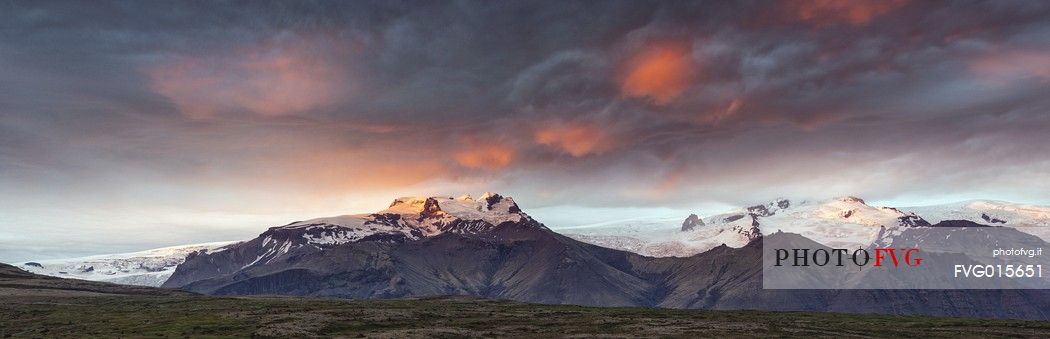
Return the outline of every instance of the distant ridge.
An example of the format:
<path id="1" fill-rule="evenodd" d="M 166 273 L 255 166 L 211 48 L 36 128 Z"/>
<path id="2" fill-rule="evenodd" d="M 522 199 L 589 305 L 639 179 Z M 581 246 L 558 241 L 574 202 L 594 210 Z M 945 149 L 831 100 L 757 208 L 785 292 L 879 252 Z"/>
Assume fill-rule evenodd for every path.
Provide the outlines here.
<path id="1" fill-rule="evenodd" d="M 631 220 L 618 223 L 606 223 L 597 227 L 573 227 L 566 235 L 591 244 L 638 253 L 643 255 L 665 257 L 670 256 L 687 257 L 723 245 L 740 248 L 761 235 L 781 231 L 801 234 L 828 246 L 847 248 L 864 247 L 880 239 L 881 235 L 896 233 L 909 227 L 926 226 L 949 220 L 958 220 L 987 225 L 1013 227 L 1046 240 L 1050 239 L 1050 207 L 986 200 L 976 200 L 949 204 L 918 207 L 875 207 L 858 197 L 848 196 L 818 201 L 797 201 L 780 198 L 765 203 L 705 216 L 701 214 L 682 215 L 680 219 L 654 219 L 650 221 Z M 649 229 L 640 230 L 638 225 L 643 225 Z"/>
<path id="2" fill-rule="evenodd" d="M 71 279 L 64 279 L 30 273 L 13 266 L 5 264 L 0 264 L 0 297 L 7 296 L 86 296 L 109 295 L 192 295 L 192 293 L 176 290 L 146 287 L 121 285 L 117 284 Z"/>

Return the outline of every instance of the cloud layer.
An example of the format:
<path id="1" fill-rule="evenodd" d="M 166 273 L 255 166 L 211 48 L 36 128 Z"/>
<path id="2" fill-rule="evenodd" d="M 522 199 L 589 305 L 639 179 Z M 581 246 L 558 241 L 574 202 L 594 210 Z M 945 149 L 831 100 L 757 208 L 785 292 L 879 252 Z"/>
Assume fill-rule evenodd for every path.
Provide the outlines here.
<path id="1" fill-rule="evenodd" d="M 201 227 L 234 237 L 256 233 L 258 219 L 280 224 L 287 218 L 378 209 L 396 195 L 468 193 L 487 190 L 507 192 L 528 207 L 557 206 L 693 208 L 707 204 L 743 204 L 779 196 L 816 198 L 853 193 L 872 200 L 935 201 L 981 197 L 1050 204 L 1050 152 L 1046 138 L 1050 123 L 1050 5 L 1041 2 L 831 1 L 489 2 L 253 2 L 241 5 L 119 2 L 7 2 L 0 4 L 0 188 L 0 249 L 36 241 L 25 234 L 59 228 L 41 239 L 118 239 L 127 246 L 216 239 L 199 235 Z M 202 225 L 199 216 L 230 215 L 215 225 Z M 166 215 L 155 220 L 127 215 Z"/>

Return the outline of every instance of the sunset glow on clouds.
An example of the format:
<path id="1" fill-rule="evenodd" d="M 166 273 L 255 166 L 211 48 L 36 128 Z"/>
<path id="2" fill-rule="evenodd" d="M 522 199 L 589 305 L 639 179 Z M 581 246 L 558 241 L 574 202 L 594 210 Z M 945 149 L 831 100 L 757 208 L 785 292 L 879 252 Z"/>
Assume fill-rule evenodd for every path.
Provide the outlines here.
<path id="1" fill-rule="evenodd" d="M 689 58 L 685 49 L 668 46 L 661 46 L 642 51 L 629 63 L 627 74 L 623 80 L 622 89 L 625 95 L 632 97 L 649 98 L 660 104 L 665 104 L 677 97 L 688 87 L 695 71 L 693 62 Z"/>
<path id="2" fill-rule="evenodd" d="M 610 150 L 614 145 L 615 141 L 604 131 L 598 126 L 586 124 L 569 124 L 547 127 L 536 131 L 534 135 L 535 141 L 540 144 L 551 147 L 558 151 L 577 157 L 600 153 Z"/>
<path id="3" fill-rule="evenodd" d="M 481 144 L 473 143 L 465 149 L 457 151 L 453 154 L 453 158 L 461 165 L 468 168 L 479 169 L 498 169 L 503 168 L 510 164 L 514 158 L 514 150 L 509 147 L 498 144 Z"/>
<path id="4" fill-rule="evenodd" d="M 813 23 L 817 25 L 828 25 L 842 23 L 857 26 L 868 24 L 878 16 L 886 14 L 907 4 L 908 0 L 796 0 L 785 2 L 794 12 L 800 20 Z"/>
<path id="5" fill-rule="evenodd" d="M 297 37 L 283 37 L 256 45 L 235 46 L 229 51 L 210 51 L 192 56 L 173 56 L 170 61 L 151 66 L 146 72 L 157 92 L 171 99 L 183 113 L 196 118 L 212 117 L 216 114 L 245 111 L 266 116 L 277 116 L 302 114 L 331 104 L 344 89 L 348 80 L 343 78 L 343 68 L 332 59 L 346 55 L 323 55 L 332 47 Z"/>
<path id="6" fill-rule="evenodd" d="M 494 191 L 513 196 L 523 207 L 665 208 L 742 205 L 777 197 L 816 198 L 853 194 L 872 201 L 927 197 L 944 200 L 982 198 L 1050 205 L 1050 160 L 1045 149 L 1050 109 L 1050 2 L 820 1 L 767 2 L 433 2 L 421 3 L 315 2 L 190 5 L 176 2 L 0 2 L 0 173 L 0 216 L 19 222 L 0 228 L 0 251 L 42 229 L 59 228 L 55 234 L 103 241 L 133 249 L 206 240 L 188 230 L 206 229 L 235 238 L 295 219 L 378 210 L 396 196 L 429 194 L 450 195 Z M 127 211 L 158 211 L 158 218 L 123 218 Z M 221 226 L 196 221 L 223 213 Z"/>
<path id="7" fill-rule="evenodd" d="M 993 81 L 1007 83 L 1028 78 L 1040 79 L 1044 81 L 1050 81 L 1050 52 L 1028 51 L 1005 51 L 978 58 L 971 64 L 973 71 L 979 75 L 987 77 Z"/>

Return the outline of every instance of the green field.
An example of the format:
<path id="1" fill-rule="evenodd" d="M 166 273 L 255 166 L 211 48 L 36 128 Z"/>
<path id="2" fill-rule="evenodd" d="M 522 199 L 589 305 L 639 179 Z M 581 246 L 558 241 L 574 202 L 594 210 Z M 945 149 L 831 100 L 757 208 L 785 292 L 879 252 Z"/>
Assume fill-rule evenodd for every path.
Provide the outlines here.
<path id="1" fill-rule="evenodd" d="M 355 301 L 291 298 L 222 298 L 188 295 L 146 296 L 0 296 L 0 337 L 304 337 L 317 336 L 376 337 L 695 337 L 731 336 L 858 337 L 971 337 L 975 336 L 1050 337 L 1050 322 L 921 317 L 881 316 L 784 312 L 676 310 L 635 308 L 601 308 L 543 305 L 463 298 L 446 298 L 411 300 Z"/>

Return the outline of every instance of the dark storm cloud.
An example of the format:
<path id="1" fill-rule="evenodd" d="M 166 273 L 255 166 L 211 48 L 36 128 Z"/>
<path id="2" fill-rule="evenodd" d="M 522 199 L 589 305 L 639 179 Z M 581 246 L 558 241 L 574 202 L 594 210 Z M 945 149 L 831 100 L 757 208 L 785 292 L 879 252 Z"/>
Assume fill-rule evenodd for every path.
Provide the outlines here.
<path id="1" fill-rule="evenodd" d="M 1046 203 L 1050 170 L 1045 133 L 1050 129 L 1050 4 L 1030 1 L 715 1 L 399 2 L 395 1 L 65 2 L 0 1 L 0 178 L 6 215 L 50 205 L 91 208 L 144 209 L 164 205 L 196 211 L 326 210 L 338 206 L 367 206 L 392 194 L 500 189 L 534 205 L 688 205 L 704 202 L 746 203 L 775 196 L 823 197 L 849 193 L 882 200 L 903 196 L 980 196 Z M 31 223 L 5 226 L 8 235 L 33 227 Z"/>

